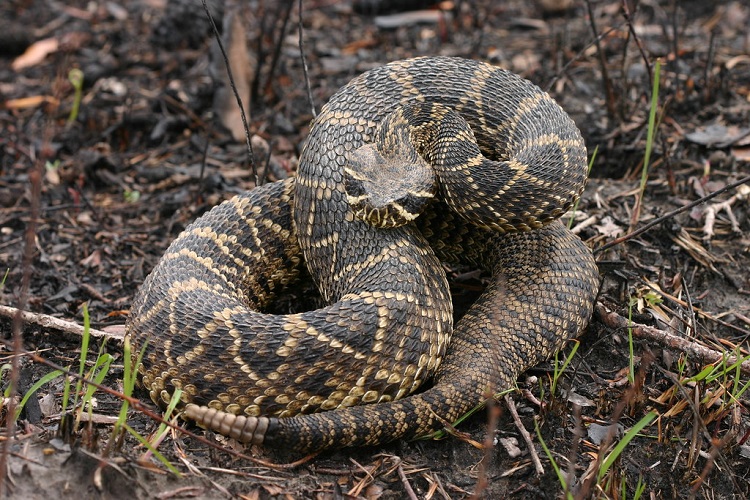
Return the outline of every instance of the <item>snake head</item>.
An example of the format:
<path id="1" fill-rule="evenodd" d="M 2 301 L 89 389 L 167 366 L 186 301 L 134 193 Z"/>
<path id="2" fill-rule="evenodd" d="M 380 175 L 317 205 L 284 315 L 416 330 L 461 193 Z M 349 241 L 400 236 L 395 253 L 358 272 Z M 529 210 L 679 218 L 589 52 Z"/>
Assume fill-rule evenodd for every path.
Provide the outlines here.
<path id="1" fill-rule="evenodd" d="M 436 178 L 433 170 L 412 147 L 393 146 L 385 152 L 371 144 L 366 144 L 348 154 L 348 161 L 344 171 L 344 184 L 348 202 L 356 218 L 378 228 L 398 227 L 416 219 L 434 196 L 436 191 Z"/>

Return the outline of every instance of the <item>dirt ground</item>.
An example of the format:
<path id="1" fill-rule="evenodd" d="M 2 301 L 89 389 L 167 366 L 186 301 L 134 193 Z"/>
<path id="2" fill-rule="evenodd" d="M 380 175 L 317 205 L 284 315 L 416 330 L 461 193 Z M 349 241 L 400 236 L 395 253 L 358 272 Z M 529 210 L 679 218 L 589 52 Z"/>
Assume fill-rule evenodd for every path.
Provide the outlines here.
<path id="1" fill-rule="evenodd" d="M 29 398 L 12 439 L 3 434 L 4 495 L 21 498 L 180 498 L 467 498 L 558 498 L 565 494 L 553 465 L 558 465 L 577 498 L 747 498 L 750 494 L 750 396 L 743 389 L 750 379 L 750 369 L 718 361 L 711 355 L 750 355 L 750 228 L 747 186 L 731 188 L 712 200 L 660 221 L 661 217 L 750 174 L 750 7 L 743 1 L 455 1 L 409 12 L 376 12 L 378 2 L 303 1 L 304 55 L 315 109 L 354 75 L 387 62 L 411 56 L 443 54 L 481 59 L 511 69 L 546 89 L 575 119 L 594 158 L 590 181 L 572 224 L 596 254 L 603 278 L 599 307 L 556 391 L 550 391 L 556 365 L 554 359 L 523 375 L 512 398 L 533 443 L 530 451 L 504 402 L 461 423 L 458 436 L 322 454 L 292 469 L 258 464 L 179 433 L 168 434 L 157 448 L 180 473 L 177 477 L 130 435 L 111 443 L 112 420 L 122 406 L 119 398 L 97 390 L 92 423 L 61 427 L 62 378 L 52 380 Z M 172 239 L 193 219 L 220 201 L 255 186 L 233 100 L 229 98 L 205 13 L 199 1 L 138 0 L 133 2 L 10 0 L 0 6 L 0 270 L 9 270 L 0 292 L 0 304 L 80 323 L 85 303 L 94 328 L 120 333 L 134 292 Z M 297 2 L 246 1 L 211 8 L 227 35 L 239 88 L 252 97 L 249 124 L 256 152 L 270 180 L 292 175 L 312 115 L 300 53 Z M 82 339 L 71 332 L 27 323 L 21 328 L 23 347 L 60 366 L 78 366 Z M 94 339 L 87 352 L 90 366 L 102 349 L 115 357 L 103 385 L 122 391 L 122 344 Z M 652 151 L 640 212 L 635 208 L 649 135 L 649 114 L 657 59 L 661 66 Z M 52 368 L 23 355 L 16 371 L 20 396 Z M 212 443 L 281 465 L 302 457 L 243 447 L 209 434 Z M 142 436 L 151 440 L 159 423 L 131 408 L 128 423 Z M 2 364 L 12 362 L 12 314 L 0 317 Z M 457 304 L 480 282 L 471 274 L 453 277 Z M 610 424 L 616 432 L 614 443 L 628 443 L 610 466 L 601 465 L 611 448 L 605 436 Z M 655 220 L 653 228 L 607 250 L 601 247 Z M 83 81 L 79 107 L 69 71 L 80 69 Z M 631 440 L 628 433 L 651 412 L 656 417 Z M 631 357 L 627 317 L 636 324 Z M 531 451 L 539 456 L 544 473 L 535 472 Z M 4 389 L 12 371 L 2 367 Z M 558 11 L 547 4 L 571 4 Z"/>

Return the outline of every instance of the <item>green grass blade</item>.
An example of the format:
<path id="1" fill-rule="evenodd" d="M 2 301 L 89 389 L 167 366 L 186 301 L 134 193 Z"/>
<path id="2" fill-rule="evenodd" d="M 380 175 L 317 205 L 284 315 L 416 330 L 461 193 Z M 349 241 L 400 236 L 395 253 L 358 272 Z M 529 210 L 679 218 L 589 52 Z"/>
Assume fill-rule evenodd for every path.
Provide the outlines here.
<path id="1" fill-rule="evenodd" d="M 709 382 L 714 379 L 712 376 L 717 367 L 710 365 L 701 370 L 702 371 L 686 380 L 685 383 L 705 381 L 705 382 Z M 712 380 L 708 380 L 710 376 Z"/>
<path id="2" fill-rule="evenodd" d="M 564 491 L 565 491 L 567 500 L 573 500 L 573 496 L 568 486 L 565 476 L 556 462 L 551 452 L 547 446 L 541 435 L 541 432 L 537 421 L 535 418 L 534 422 L 536 433 L 540 444 L 549 460 Z"/>
<path id="3" fill-rule="evenodd" d="M 144 446 L 168 469 L 177 476 L 181 478 L 181 474 L 158 450 L 154 449 L 148 441 L 137 433 L 136 431 L 126 424 L 124 428 Z"/>
<path id="4" fill-rule="evenodd" d="M 451 424 L 454 428 L 473 415 L 478 411 L 483 409 L 486 407 L 487 401 L 483 401 L 459 417 L 453 422 Z M 414 440 L 437 440 L 445 438 L 450 433 L 444 428 L 431 433 L 414 438 Z M 513 387 L 492 396 L 496 400 L 516 390 L 518 387 Z"/>
<path id="5" fill-rule="evenodd" d="M 571 229 L 573 225 L 575 219 L 575 215 L 581 198 L 579 197 L 574 204 L 572 208 L 572 214 L 568 222 L 568 229 Z M 597 155 L 599 146 L 597 145 L 592 153 L 588 166 L 587 176 L 589 176 L 592 170 L 595 159 Z"/>
<path id="6" fill-rule="evenodd" d="M 660 61 L 656 60 L 654 70 L 653 85 L 651 97 L 646 144 L 646 148 L 644 156 L 640 186 L 641 197 L 642 196 L 646 183 L 648 175 L 648 170 L 656 128 L 656 117 L 658 106 L 658 102 L 660 82 Z"/>
<path id="7" fill-rule="evenodd" d="M 601 481 L 604 476 L 621 454 L 624 449 L 641 430 L 651 423 L 657 415 L 655 411 L 652 411 L 647 414 L 627 432 L 605 459 L 602 463 L 598 475 L 598 481 Z"/>
<path id="8" fill-rule="evenodd" d="M 83 320 L 84 326 L 82 338 L 81 351 L 79 358 L 79 371 L 78 373 L 79 377 L 76 384 L 74 408 L 78 405 L 78 399 L 82 386 L 83 376 L 85 368 L 87 357 L 90 338 L 90 320 L 88 310 L 87 303 L 84 303 L 82 308 L 83 314 Z"/>
<path id="9" fill-rule="evenodd" d="M 163 415 L 163 420 L 169 420 L 175 408 L 181 399 L 182 389 L 177 388 L 171 397 L 170 402 L 168 406 Z M 155 441 L 159 441 L 163 433 L 167 430 L 167 426 L 165 423 L 161 423 L 155 434 Z"/>
<path id="10" fill-rule="evenodd" d="M 555 359 L 553 379 L 552 383 L 551 392 L 552 396 L 556 394 L 556 387 L 560 378 L 567 368 L 571 362 L 577 351 L 580 346 L 580 342 L 574 339 L 573 343 L 573 347 L 568 355 L 565 359 L 562 366 L 558 370 L 558 353 L 555 354 Z"/>
<path id="11" fill-rule="evenodd" d="M 131 397 L 133 392 L 137 377 L 138 369 L 144 355 L 147 342 L 143 345 L 134 364 L 132 362 L 132 349 L 129 337 L 126 337 L 124 344 L 124 362 L 123 391 L 125 396 Z M 115 430 L 122 428 L 126 421 L 129 404 L 128 400 L 123 400 L 115 427 Z"/>
<path id="12" fill-rule="evenodd" d="M 91 380 L 97 384 L 101 385 L 108 372 L 110 366 L 114 358 L 109 354 L 105 353 L 98 358 L 87 379 Z M 86 406 L 93 396 L 96 389 L 95 385 L 88 385 L 83 401 L 83 405 Z"/>
<path id="13" fill-rule="evenodd" d="M 45 375 L 32 385 L 26 393 L 19 404 L 16 409 L 15 417 L 16 421 L 19 418 L 20 414 L 28 400 L 32 395 L 44 385 L 54 379 L 61 376 L 64 372 L 60 370 L 56 370 Z"/>

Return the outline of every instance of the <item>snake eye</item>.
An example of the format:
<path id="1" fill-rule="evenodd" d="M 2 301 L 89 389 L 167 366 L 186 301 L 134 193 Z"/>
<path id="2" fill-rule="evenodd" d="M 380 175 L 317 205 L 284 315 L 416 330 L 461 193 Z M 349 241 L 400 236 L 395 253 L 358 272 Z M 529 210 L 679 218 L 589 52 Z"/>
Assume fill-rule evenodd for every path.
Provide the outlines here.
<path id="1" fill-rule="evenodd" d="M 367 194 L 362 181 L 356 179 L 351 175 L 349 170 L 347 169 L 345 173 L 344 180 L 344 185 L 347 196 L 351 205 L 352 203 L 352 198 L 356 199 L 366 195 Z"/>
<path id="2" fill-rule="evenodd" d="M 404 211 L 412 215 L 412 219 L 415 218 L 422 213 L 427 205 L 434 197 L 434 192 L 428 192 L 424 191 L 420 192 L 408 192 L 404 197 L 397 201 Z"/>

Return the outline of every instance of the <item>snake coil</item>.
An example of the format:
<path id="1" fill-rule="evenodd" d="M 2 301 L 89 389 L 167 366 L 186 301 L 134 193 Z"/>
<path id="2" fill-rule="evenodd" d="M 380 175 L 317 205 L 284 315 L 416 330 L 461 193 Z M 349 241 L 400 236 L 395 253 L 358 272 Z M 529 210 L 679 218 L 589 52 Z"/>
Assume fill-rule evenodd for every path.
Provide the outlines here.
<path id="1" fill-rule="evenodd" d="M 512 73 L 479 62 L 437 56 L 400 61 L 363 73 L 335 94 L 313 123 L 295 179 L 268 184 L 226 201 L 195 221 L 175 240 L 139 290 L 126 329 L 137 347 L 147 344 L 139 374 L 152 399 L 165 407 L 177 387 L 181 389 L 185 417 L 245 442 L 307 450 L 380 443 L 435 431 L 484 401 L 488 395 L 511 387 L 520 372 L 542 361 L 583 330 L 591 314 L 598 283 L 597 268 L 589 250 L 556 219 L 571 207 L 582 191 L 586 174 L 586 150 L 579 132 L 568 116 L 546 93 Z M 454 328 L 449 288 L 441 262 L 474 264 L 493 274 L 488 288 Z M 329 306 L 296 314 L 276 315 L 265 312 L 274 301 L 294 288 L 305 265 Z M 412 394 L 429 378 L 434 386 L 422 393 Z"/>

